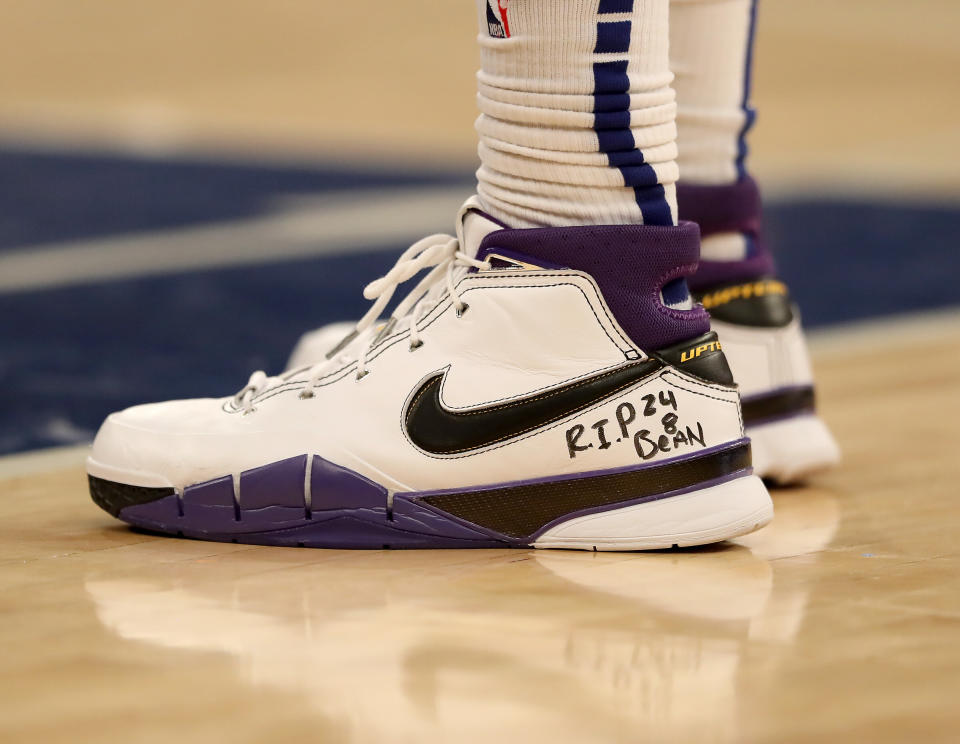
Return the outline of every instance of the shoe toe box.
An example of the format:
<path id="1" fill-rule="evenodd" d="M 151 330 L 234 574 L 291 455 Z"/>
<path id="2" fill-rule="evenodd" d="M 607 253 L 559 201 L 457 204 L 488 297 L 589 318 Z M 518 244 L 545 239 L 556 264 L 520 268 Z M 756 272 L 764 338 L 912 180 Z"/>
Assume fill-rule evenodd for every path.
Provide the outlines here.
<path id="1" fill-rule="evenodd" d="M 110 415 L 100 427 L 87 462 L 88 473 L 99 478 L 145 487 L 182 486 L 222 475 L 230 471 L 229 454 L 236 450 L 237 426 L 241 414 L 226 412 L 223 399 L 193 399 L 135 406 Z"/>

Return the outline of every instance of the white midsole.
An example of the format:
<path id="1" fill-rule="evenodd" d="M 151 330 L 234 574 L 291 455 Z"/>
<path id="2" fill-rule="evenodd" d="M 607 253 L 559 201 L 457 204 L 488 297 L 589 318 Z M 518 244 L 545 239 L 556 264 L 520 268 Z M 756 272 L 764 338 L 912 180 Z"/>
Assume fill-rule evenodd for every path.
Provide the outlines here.
<path id="1" fill-rule="evenodd" d="M 760 477 L 748 475 L 719 485 L 711 486 L 680 495 L 574 518 L 550 528 L 532 544 L 537 548 L 565 548 L 595 550 L 644 550 L 707 544 L 749 533 L 767 524 L 773 518 L 773 503 Z"/>
<path id="2" fill-rule="evenodd" d="M 824 422 L 812 413 L 769 423 L 748 427 L 746 433 L 751 438 L 754 470 L 758 476 L 769 479 L 781 484 L 789 484 L 801 480 L 812 473 L 832 467 L 840 461 L 839 447 Z"/>

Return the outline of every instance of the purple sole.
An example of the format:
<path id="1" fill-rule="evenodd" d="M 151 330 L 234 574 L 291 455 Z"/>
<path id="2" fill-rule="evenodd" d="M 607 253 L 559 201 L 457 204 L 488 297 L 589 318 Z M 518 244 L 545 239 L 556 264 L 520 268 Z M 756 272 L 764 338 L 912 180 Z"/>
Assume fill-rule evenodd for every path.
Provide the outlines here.
<path id="1" fill-rule="evenodd" d="M 143 488 L 90 477 L 91 496 L 98 505 L 123 521 L 144 530 L 204 540 L 295 547 L 346 548 L 485 548 L 528 547 L 548 528 L 577 516 L 671 497 L 740 477 L 750 472 L 750 447 L 745 439 L 659 462 L 573 475 L 441 491 L 391 494 L 382 486 L 357 473 L 315 456 L 301 455 L 240 473 L 239 477 L 226 476 L 186 487 L 181 493 L 171 488 Z M 466 513 L 464 503 L 473 508 L 480 504 L 482 513 Z"/>
<path id="2" fill-rule="evenodd" d="M 498 540 L 408 502 L 398 502 L 391 516 L 385 507 L 330 510 L 306 516 L 301 509 L 299 517 L 278 513 L 279 507 L 267 507 L 273 514 L 270 518 L 260 510 L 241 510 L 239 520 L 235 519 L 232 508 L 223 516 L 225 525 L 218 530 L 198 529 L 196 523 L 179 514 L 179 496 L 171 495 L 150 504 L 127 507 L 118 515 L 121 520 L 141 529 L 197 539 L 276 546 L 357 549 L 448 548 L 487 548 L 522 547 L 526 545 L 504 538 Z"/>

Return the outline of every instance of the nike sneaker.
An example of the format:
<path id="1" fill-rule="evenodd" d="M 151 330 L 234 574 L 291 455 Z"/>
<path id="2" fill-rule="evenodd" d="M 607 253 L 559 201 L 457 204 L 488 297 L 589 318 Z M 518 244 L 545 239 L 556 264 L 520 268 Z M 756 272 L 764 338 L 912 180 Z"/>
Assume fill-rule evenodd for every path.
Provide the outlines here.
<path id="1" fill-rule="evenodd" d="M 430 236 L 410 247 L 387 274 L 364 288 L 371 309 L 323 362 L 272 377 L 258 371 L 235 396 L 138 406 L 110 416 L 99 430 L 87 463 L 91 496 L 108 513 L 144 529 L 204 539 L 275 545 L 348 548 L 517 547 L 634 550 L 712 543 L 753 531 L 772 519 L 772 503 L 763 483 L 751 470 L 751 446 L 744 432 L 737 389 L 706 312 L 690 298 L 684 278 L 695 269 L 699 247 L 698 227 L 608 226 L 505 230 L 470 200 L 459 213 L 456 236 Z M 399 284 L 423 276 L 385 322 L 378 321 Z"/>
<path id="2" fill-rule="evenodd" d="M 775 264 L 762 236 L 760 192 L 752 178 L 745 177 L 732 186 L 679 185 L 677 193 L 681 218 L 699 223 L 704 248 L 698 270 L 689 283 L 696 298 L 708 310 L 740 390 L 745 424 L 753 445 L 755 471 L 760 475 L 782 485 L 804 480 L 808 475 L 838 464 L 840 451 L 827 426 L 816 413 L 814 380 L 798 308 L 791 299 L 787 285 L 776 277 Z"/>
<path id="3" fill-rule="evenodd" d="M 776 278 L 773 260 L 763 240 L 760 228 L 761 205 L 759 191 L 754 181 L 748 177 L 732 186 L 703 186 L 680 184 L 677 191 L 681 218 L 699 224 L 705 246 L 726 260 L 702 260 L 690 283 L 696 297 L 712 315 L 712 328 L 718 335 L 741 392 L 745 424 L 753 445 L 754 471 L 762 477 L 783 485 L 801 481 L 811 474 L 838 464 L 840 457 L 839 448 L 823 421 L 816 414 L 813 375 L 799 314 L 785 284 Z M 291 356 L 288 368 L 299 367 L 319 360 L 353 329 L 354 323 L 338 321 L 307 333 L 300 339 Z"/>

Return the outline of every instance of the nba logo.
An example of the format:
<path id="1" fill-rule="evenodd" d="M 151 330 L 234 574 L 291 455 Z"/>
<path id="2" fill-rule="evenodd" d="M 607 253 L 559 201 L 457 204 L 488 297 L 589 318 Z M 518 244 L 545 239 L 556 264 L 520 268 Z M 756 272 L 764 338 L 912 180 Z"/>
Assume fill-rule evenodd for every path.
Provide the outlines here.
<path id="1" fill-rule="evenodd" d="M 498 38 L 510 38 L 510 33 L 509 24 L 507 14 L 507 4 L 509 0 L 488 0 L 487 5 L 487 20 L 489 33 L 491 37 Z"/>

